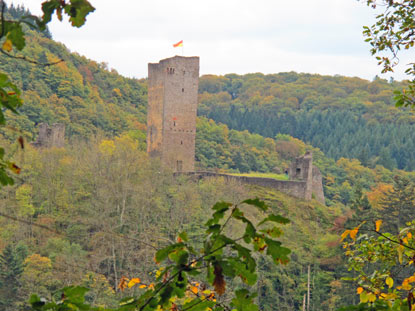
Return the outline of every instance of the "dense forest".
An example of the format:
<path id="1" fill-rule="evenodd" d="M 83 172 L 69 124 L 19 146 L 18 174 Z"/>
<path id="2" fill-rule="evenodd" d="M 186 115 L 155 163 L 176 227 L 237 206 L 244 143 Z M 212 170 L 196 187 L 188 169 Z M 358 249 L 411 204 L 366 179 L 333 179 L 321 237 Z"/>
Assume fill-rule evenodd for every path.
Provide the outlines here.
<path id="1" fill-rule="evenodd" d="M 408 170 L 415 170 L 415 162 L 413 153 L 415 134 L 415 115 L 413 110 L 394 107 L 393 91 L 401 89 L 404 83 L 383 80 L 376 77 L 372 82 L 360 79 L 337 76 L 333 77 L 291 72 L 269 75 L 259 73 L 240 76 L 233 74 L 222 76 L 205 76 L 200 79 L 200 96 L 199 115 L 205 116 L 236 130 L 246 130 L 267 137 L 274 137 L 278 134 L 287 134 L 300 139 L 320 149 L 329 157 L 336 159 L 343 157 L 359 159 L 365 166 L 374 167 L 379 164 L 389 169 L 397 168 Z"/>
<path id="2" fill-rule="evenodd" d="M 262 310 L 300 310 L 307 288 L 307 267 L 312 271 L 311 310 L 334 310 L 339 306 L 356 302 L 355 288 L 340 279 L 348 274 L 338 237 L 344 229 L 370 217 L 386 218 L 393 201 L 387 199 L 395 189 L 405 188 L 404 195 L 413 194 L 415 161 L 413 153 L 415 118 L 413 111 L 394 108 L 393 91 L 402 87 L 403 83 L 378 79 L 371 82 L 357 78 L 333 77 L 296 73 L 202 76 L 200 82 L 196 145 L 197 169 L 239 173 L 280 173 L 296 157 L 309 150 L 323 175 L 326 207 L 314 201 L 305 202 L 266 188 L 247 187 L 217 179 L 194 182 L 185 178 L 175 178 L 155 160 L 150 160 L 145 153 L 147 86 L 146 79 L 131 79 L 123 77 L 103 63 L 98 63 L 71 52 L 61 44 L 54 42 L 48 32 L 40 33 L 28 29 L 26 56 L 41 61 L 65 60 L 56 66 L 44 67 L 0 56 L 0 70 L 9 73 L 24 92 L 24 103 L 18 115 L 7 113 L 8 126 L 1 129 L 1 145 L 6 146 L 7 156 L 22 168 L 13 187 L 0 188 L 0 308 L 7 310 L 23 309 L 30 294 L 34 292 L 47 296 L 56 289 L 71 284 L 80 284 L 92 288 L 87 297 L 92 304 L 111 307 L 119 298 L 131 293 L 122 293 L 116 288 L 122 276 L 139 277 L 145 282 L 150 282 L 156 267 L 153 260 L 155 249 L 172 242 L 180 231 L 186 230 L 194 241 L 199 242 L 202 223 L 207 219 L 206 209 L 219 200 L 238 201 L 245 198 L 258 196 L 271 204 L 273 210 L 291 219 L 283 240 L 293 251 L 290 264 L 276 268 L 263 258 L 259 258 L 258 302 Z M 40 122 L 65 124 L 67 137 L 65 148 L 35 149 L 30 144 L 37 136 L 37 126 Z M 398 219 L 404 219 L 408 212 L 408 205 L 394 211 Z M 21 8 L 11 8 L 7 13 L 17 16 L 26 12 Z M 17 140 L 20 135 L 26 139 L 25 149 L 21 149 Z M 391 229 L 397 226 L 391 221 Z"/>

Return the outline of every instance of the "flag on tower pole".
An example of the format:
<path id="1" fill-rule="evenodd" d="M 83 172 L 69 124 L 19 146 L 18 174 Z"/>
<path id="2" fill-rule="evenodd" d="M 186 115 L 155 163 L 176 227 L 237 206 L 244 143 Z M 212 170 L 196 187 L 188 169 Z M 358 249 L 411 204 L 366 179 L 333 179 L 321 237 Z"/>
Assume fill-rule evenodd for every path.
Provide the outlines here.
<path id="1" fill-rule="evenodd" d="M 183 40 L 180 41 L 174 44 L 173 45 L 174 48 L 178 47 L 182 47 L 182 56 L 184 55 Z"/>
<path id="2" fill-rule="evenodd" d="M 182 40 L 178 42 L 174 44 L 173 43 L 173 47 L 183 47 L 183 40 Z"/>

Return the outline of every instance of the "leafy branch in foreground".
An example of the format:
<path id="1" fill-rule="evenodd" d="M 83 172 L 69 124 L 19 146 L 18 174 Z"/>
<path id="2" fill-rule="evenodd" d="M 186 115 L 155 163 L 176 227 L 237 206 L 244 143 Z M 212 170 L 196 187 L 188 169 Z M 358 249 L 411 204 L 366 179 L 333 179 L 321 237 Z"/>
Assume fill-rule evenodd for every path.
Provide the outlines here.
<path id="1" fill-rule="evenodd" d="M 288 224 L 289 220 L 279 215 L 270 214 L 264 218 L 256 225 L 244 215 L 243 209 L 250 207 L 257 208 L 261 214 L 265 212 L 270 208 L 263 202 L 258 199 L 248 199 L 237 205 L 225 202 L 218 202 L 212 207 L 213 213 L 210 219 L 205 223 L 206 229 L 203 239 L 203 246 L 199 249 L 191 243 L 185 231 L 181 233 L 176 242 L 157 251 L 155 255 L 155 262 L 162 266 L 157 272 L 155 282 L 151 284 L 142 284 L 139 278 L 122 278 L 119 285 L 121 291 L 136 286 L 144 291 L 139 297 L 127 297 L 121 300 L 116 310 L 122 311 L 137 310 L 141 311 L 158 310 L 185 311 L 226 310 L 257 311 L 258 307 L 254 301 L 257 293 L 249 290 L 257 281 L 255 254 L 265 254 L 271 257 L 276 264 L 286 264 L 289 260 L 290 250 L 282 246 L 281 242 L 275 239 L 283 234 L 278 225 Z M 33 294 L 30 300 L 32 310 L 41 311 L 86 310 L 106 310 L 86 304 L 83 298 L 88 289 L 81 287 L 68 287 L 52 295 L 59 297 L 49 302 Z M 237 280 L 242 286 L 226 296 L 231 298 L 230 303 L 220 300 L 227 291 L 226 281 L 232 281 Z M 230 223 L 244 226 L 243 233 L 236 237 L 226 233 Z"/>
<path id="2" fill-rule="evenodd" d="M 398 54 L 402 49 L 407 50 L 413 48 L 415 43 L 415 1 L 411 0 L 365 0 L 366 4 L 375 9 L 380 7 L 384 8 L 384 12 L 376 16 L 376 23 L 370 27 L 364 26 L 363 35 L 368 38 L 365 41 L 370 43 L 372 55 L 375 55 L 379 65 L 383 66 L 382 73 L 393 72 L 393 69 L 399 62 Z M 415 107 L 415 62 L 407 64 L 405 73 L 412 78 L 409 83 L 408 87 L 401 92 L 396 90 L 396 106 L 408 106 Z M 382 55 L 385 50 L 389 52 L 391 57 Z"/>
<path id="3" fill-rule="evenodd" d="M 345 254 L 348 258 L 348 262 L 349 270 L 356 271 L 358 276 L 344 280 L 354 281 L 357 285 L 357 293 L 360 297 L 360 304 L 357 306 L 352 306 L 346 307 L 340 310 L 415 310 L 415 238 L 415 221 L 407 223 L 407 227 L 401 229 L 399 233 L 395 235 L 385 232 L 380 232 L 382 221 L 379 220 L 374 223 L 374 228 L 366 231 L 366 233 L 358 235 L 361 226 L 355 228 L 351 230 L 347 230 L 343 233 L 342 238 L 350 237 L 352 241 L 344 243 L 343 247 L 346 249 Z"/>

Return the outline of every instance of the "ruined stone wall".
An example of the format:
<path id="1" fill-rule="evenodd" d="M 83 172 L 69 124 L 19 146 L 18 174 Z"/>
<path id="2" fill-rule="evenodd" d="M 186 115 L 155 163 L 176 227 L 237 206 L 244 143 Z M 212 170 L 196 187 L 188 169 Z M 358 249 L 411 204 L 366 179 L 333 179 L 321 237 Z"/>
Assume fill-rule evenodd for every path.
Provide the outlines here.
<path id="1" fill-rule="evenodd" d="M 147 133 L 147 150 L 150 156 L 156 156 L 160 157 L 163 163 L 174 171 L 182 171 L 187 172 L 194 171 L 195 147 L 196 121 L 198 90 L 199 68 L 199 57 L 187 57 L 175 56 L 175 57 L 162 60 L 156 64 L 149 64 L 149 79 Z"/>
<path id="2" fill-rule="evenodd" d="M 313 169 L 312 158 L 312 154 L 308 151 L 304 156 L 298 157 L 293 161 L 290 167 L 289 172 L 290 179 L 293 180 L 302 181 L 306 183 L 306 191 L 303 199 L 310 200 L 312 197 L 312 173 Z"/>
<path id="3" fill-rule="evenodd" d="M 322 180 L 322 175 L 319 169 L 315 166 L 313 166 L 312 173 L 312 196 L 318 201 L 323 204 L 325 204 L 325 199 Z"/>
<path id="4" fill-rule="evenodd" d="M 292 196 L 297 198 L 310 200 L 311 198 L 307 198 L 307 185 L 305 181 L 292 181 L 278 180 L 270 178 L 251 177 L 243 176 L 237 176 L 218 173 L 210 172 L 189 172 L 184 174 L 188 176 L 194 177 L 198 179 L 212 177 L 222 177 L 228 180 L 231 180 L 247 184 L 255 185 L 263 187 L 268 187 L 274 189 Z"/>
<path id="5" fill-rule="evenodd" d="M 32 144 L 36 147 L 46 148 L 57 147 L 59 148 L 64 147 L 65 140 L 65 128 L 64 124 L 55 123 L 50 127 L 45 123 L 40 123 L 38 127 L 38 135 L 37 140 Z"/>

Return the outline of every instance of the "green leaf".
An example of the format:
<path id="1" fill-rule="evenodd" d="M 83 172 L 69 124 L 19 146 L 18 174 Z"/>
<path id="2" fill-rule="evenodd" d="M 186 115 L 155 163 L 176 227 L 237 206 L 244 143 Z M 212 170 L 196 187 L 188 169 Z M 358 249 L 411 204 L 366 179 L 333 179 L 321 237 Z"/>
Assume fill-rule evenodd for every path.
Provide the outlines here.
<path id="1" fill-rule="evenodd" d="M 232 249 L 233 249 L 238 252 L 238 256 L 240 260 L 241 260 L 247 265 L 247 269 L 250 271 L 254 271 L 256 267 L 256 263 L 255 259 L 251 256 L 251 250 L 248 249 L 237 243 L 236 243 L 232 245 Z"/>
<path id="2" fill-rule="evenodd" d="M 179 238 L 183 241 L 186 242 L 188 241 L 188 237 L 187 232 L 184 231 L 179 234 Z"/>
<path id="3" fill-rule="evenodd" d="M 50 22 L 52 18 L 52 14 L 53 14 L 55 10 L 59 8 L 61 4 L 59 0 L 50 0 L 42 3 L 42 12 L 43 10 L 42 24 L 38 26 L 42 27 L 41 28 L 41 30 L 44 30 L 46 28 L 46 24 Z"/>
<path id="4" fill-rule="evenodd" d="M 288 256 L 291 252 L 291 250 L 287 248 L 281 246 L 281 242 L 272 240 L 273 239 L 265 238 L 265 241 L 267 245 L 267 255 L 270 255 L 276 263 L 286 263 L 290 260 Z"/>
<path id="5" fill-rule="evenodd" d="M 244 240 L 246 243 L 250 243 L 251 239 L 255 237 L 256 231 L 256 230 L 253 224 L 245 217 L 244 217 L 242 212 L 237 208 L 235 208 L 232 214 L 232 217 L 236 219 L 240 220 L 244 223 L 246 223 L 246 227 L 244 236 Z"/>
<path id="6" fill-rule="evenodd" d="M 232 206 L 227 204 L 229 204 L 230 203 L 221 202 L 222 204 L 218 205 L 218 203 L 212 208 L 217 211 L 212 215 L 211 219 L 208 220 L 205 225 L 209 227 L 215 224 L 218 224 L 220 220 L 224 217 L 225 212 L 229 210 L 229 206 Z"/>
<path id="7" fill-rule="evenodd" d="M 87 15 L 92 12 L 96 10 L 95 9 L 87 0 L 71 0 L 69 5 L 68 3 L 64 8 L 65 12 L 65 13 L 69 15 L 72 26 L 79 27 L 80 27 L 85 23 Z"/>
<path id="8" fill-rule="evenodd" d="M 9 39 L 18 50 L 22 50 L 25 46 L 25 38 L 24 33 L 22 29 L 22 27 L 20 23 L 15 22 L 9 27 L 7 35 L 7 39 Z"/>
<path id="9" fill-rule="evenodd" d="M 234 204 L 227 202 L 222 201 L 215 203 L 215 205 L 211 208 L 216 211 L 217 211 L 225 209 L 230 207 Z"/>
<path id="10" fill-rule="evenodd" d="M 180 249 L 176 249 L 178 250 L 172 250 L 174 251 L 170 252 L 168 256 L 170 260 L 174 261 L 175 263 L 179 265 L 183 265 L 187 263 L 189 257 L 189 253 L 187 251 Z"/>
<path id="11" fill-rule="evenodd" d="M 156 262 L 159 263 L 165 260 L 169 255 L 169 254 L 177 249 L 182 248 L 184 247 L 184 243 L 180 242 L 181 243 L 176 243 L 168 246 L 164 248 L 157 251 L 155 257 Z"/>
<path id="12" fill-rule="evenodd" d="M 41 309 L 45 304 L 45 302 L 43 301 L 41 301 L 40 297 L 35 294 L 34 294 L 30 296 L 29 302 L 30 304 L 34 310 L 41 310 Z"/>
<path id="13" fill-rule="evenodd" d="M 202 300 L 199 298 L 195 298 L 189 302 L 184 304 L 182 308 L 183 310 L 192 311 L 204 311 L 208 309 L 206 308 L 211 308 L 215 306 L 215 302 L 206 300 Z"/>
<path id="14" fill-rule="evenodd" d="M 66 300 L 72 302 L 70 303 L 78 304 L 83 303 L 85 300 L 85 295 L 89 290 L 88 288 L 79 286 L 69 286 L 71 287 L 66 287 L 62 289 L 63 293 L 65 294 Z"/>
<path id="15" fill-rule="evenodd" d="M 258 198 L 254 198 L 256 199 L 248 199 L 242 202 L 243 203 L 254 206 L 261 210 L 262 211 L 266 211 L 268 209 L 268 205 L 263 201 L 262 201 Z"/>
<path id="16" fill-rule="evenodd" d="M 207 231 L 205 232 L 209 234 L 211 233 L 216 234 L 218 234 L 220 232 L 221 226 L 222 225 L 216 224 L 209 226 Z"/>
<path id="17" fill-rule="evenodd" d="M 254 238 L 256 234 L 256 230 L 252 223 L 248 221 L 246 224 L 246 228 L 244 236 L 244 240 L 246 243 L 250 243 L 253 238 Z"/>
<path id="18" fill-rule="evenodd" d="M 169 301 L 172 296 L 173 290 L 174 290 L 172 286 L 171 285 L 167 285 L 167 286 L 163 288 L 160 292 L 160 299 L 159 304 L 164 307 L 165 306 L 169 303 Z"/>
<path id="19" fill-rule="evenodd" d="M 262 220 L 258 225 L 259 226 L 269 221 L 278 223 L 282 224 L 286 224 L 290 222 L 290 220 L 286 218 L 279 215 L 276 215 L 272 214 Z"/>
<path id="20" fill-rule="evenodd" d="M 234 274 L 240 277 L 243 282 L 251 286 L 255 284 L 257 280 L 257 276 L 255 272 L 255 268 L 254 270 L 249 269 L 248 265 L 247 264 L 236 258 L 230 258 L 228 261 L 234 271 Z M 224 270 L 224 274 L 227 275 L 225 272 L 225 268 Z"/>
<path id="21" fill-rule="evenodd" d="M 232 299 L 232 303 L 231 303 L 234 308 L 239 311 L 258 311 L 258 306 L 253 303 L 253 297 L 254 299 L 256 295 L 255 293 L 251 295 L 250 296 L 250 292 L 246 289 L 240 289 L 235 292 L 236 297 Z"/>

